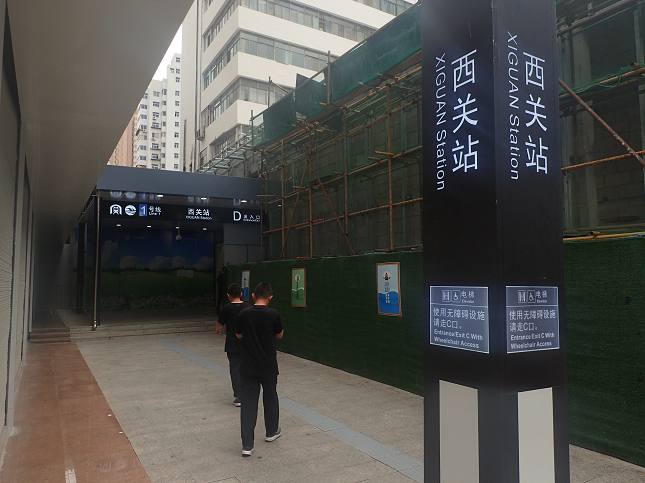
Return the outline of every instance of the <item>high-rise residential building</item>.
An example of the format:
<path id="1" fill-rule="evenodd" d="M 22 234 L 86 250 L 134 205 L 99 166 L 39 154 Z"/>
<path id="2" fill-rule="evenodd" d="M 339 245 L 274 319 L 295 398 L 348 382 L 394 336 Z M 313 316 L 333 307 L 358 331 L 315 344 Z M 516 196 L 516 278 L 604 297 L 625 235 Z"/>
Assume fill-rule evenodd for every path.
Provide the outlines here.
<path id="1" fill-rule="evenodd" d="M 135 115 L 134 162 L 134 166 L 141 167 L 179 171 L 183 170 L 184 166 L 180 156 L 181 150 L 181 110 L 182 61 L 181 54 L 174 54 L 171 62 L 167 67 L 166 77 L 162 80 L 152 80 L 141 100 Z"/>
<path id="2" fill-rule="evenodd" d="M 185 54 L 181 102 L 184 107 L 181 120 L 182 160 L 188 170 L 196 171 L 214 159 L 222 149 L 248 133 L 251 113 L 258 114 L 295 87 L 297 73 L 309 77 L 325 68 L 330 57 L 334 60 L 411 6 L 411 2 L 396 0 L 196 0 L 183 23 L 182 49 Z M 224 169 L 217 174 L 228 174 Z"/>
<path id="3" fill-rule="evenodd" d="M 133 115 L 124 131 L 107 164 L 110 165 L 125 166 L 132 167 L 134 158 L 134 144 L 135 122 L 135 115 Z"/>

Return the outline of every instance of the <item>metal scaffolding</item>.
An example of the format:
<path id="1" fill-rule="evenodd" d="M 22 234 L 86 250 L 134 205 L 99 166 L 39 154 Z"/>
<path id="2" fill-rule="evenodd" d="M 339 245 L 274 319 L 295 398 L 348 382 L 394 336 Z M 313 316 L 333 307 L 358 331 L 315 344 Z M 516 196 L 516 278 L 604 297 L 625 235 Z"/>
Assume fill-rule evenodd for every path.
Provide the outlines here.
<path id="1" fill-rule="evenodd" d="M 558 43 L 560 63 L 560 85 L 563 90 L 560 96 L 561 128 L 563 143 L 563 168 L 565 192 L 565 236 L 587 235 L 593 233 L 632 231 L 634 227 L 645 226 L 645 195 L 643 150 L 645 146 L 645 59 L 643 40 L 645 0 L 600 0 L 591 2 L 579 0 L 560 0 L 556 2 L 558 17 Z"/>
<path id="2" fill-rule="evenodd" d="M 422 198 L 421 187 L 421 127 L 420 123 L 421 81 L 420 55 L 419 52 L 392 71 L 379 76 L 377 80 L 361 87 L 360 92 L 334 104 L 323 103 L 326 110 L 313 120 L 300 121 L 286 136 L 260 148 L 258 152 L 262 159 L 260 176 L 267 181 L 280 181 L 281 196 L 264 198 L 265 209 L 269 216 L 271 229 L 264 231 L 264 244 L 270 248 L 265 253 L 267 259 L 304 258 L 417 248 L 421 246 L 420 219 Z M 416 209 L 416 222 L 405 212 Z M 408 184 L 412 177 L 414 186 L 394 186 Z M 413 166 L 413 174 L 402 174 Z"/>
<path id="3" fill-rule="evenodd" d="M 230 175 L 232 170 L 239 164 L 247 160 L 247 154 L 251 151 L 252 139 L 252 133 L 243 133 L 237 140 L 226 143 L 216 155 L 197 171 L 201 173 L 214 174 L 223 174 Z"/>

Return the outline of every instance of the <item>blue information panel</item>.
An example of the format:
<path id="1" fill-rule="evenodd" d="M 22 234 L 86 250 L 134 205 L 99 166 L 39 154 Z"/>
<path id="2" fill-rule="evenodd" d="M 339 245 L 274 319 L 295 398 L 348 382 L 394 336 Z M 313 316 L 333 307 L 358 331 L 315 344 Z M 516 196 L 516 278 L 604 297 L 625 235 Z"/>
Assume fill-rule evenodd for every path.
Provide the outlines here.
<path id="1" fill-rule="evenodd" d="M 430 290 L 431 305 L 430 310 L 431 317 L 430 344 L 463 350 L 485 353 L 489 353 L 489 318 L 488 287 L 432 286 Z"/>
<path id="2" fill-rule="evenodd" d="M 558 287 L 506 286 L 506 319 L 507 341 L 507 353 L 526 352 L 559 349 L 559 328 Z"/>

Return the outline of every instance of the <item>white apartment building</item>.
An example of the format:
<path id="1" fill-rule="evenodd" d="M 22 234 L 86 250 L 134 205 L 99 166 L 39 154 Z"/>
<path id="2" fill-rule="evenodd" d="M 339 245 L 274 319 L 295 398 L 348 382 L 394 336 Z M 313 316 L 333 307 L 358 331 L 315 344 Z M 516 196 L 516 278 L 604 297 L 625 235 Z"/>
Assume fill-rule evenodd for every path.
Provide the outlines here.
<path id="1" fill-rule="evenodd" d="M 409 7 L 411 3 L 399 0 L 196 0 L 184 21 L 182 39 L 184 58 L 181 120 L 183 149 L 181 155 L 187 170 L 196 171 L 214 158 L 224 146 L 233 142 L 249 130 L 249 124 L 252 113 L 257 114 L 295 87 L 297 73 L 309 78 L 326 67 L 329 54 L 333 60 L 373 33 Z"/>
<path id="2" fill-rule="evenodd" d="M 135 115 L 134 166 L 177 171 L 183 171 L 184 167 L 181 155 L 181 98 L 182 72 L 183 68 L 181 54 L 175 54 L 167 68 L 166 77 L 162 80 L 152 80 L 142 98 Z"/>

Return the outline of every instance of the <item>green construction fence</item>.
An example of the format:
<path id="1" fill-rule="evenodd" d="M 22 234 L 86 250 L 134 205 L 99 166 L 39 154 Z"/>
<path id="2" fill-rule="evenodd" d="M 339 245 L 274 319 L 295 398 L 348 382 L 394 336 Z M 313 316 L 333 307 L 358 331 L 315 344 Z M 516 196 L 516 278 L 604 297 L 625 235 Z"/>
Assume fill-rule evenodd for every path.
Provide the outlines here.
<path id="1" fill-rule="evenodd" d="M 570 443 L 645 466 L 645 239 L 641 238 L 565 243 L 565 295 L 569 395 Z"/>
<path id="2" fill-rule="evenodd" d="M 279 261 L 233 266 L 228 270 L 228 283 L 241 283 L 241 270 L 250 270 L 250 289 L 263 280 L 271 283 L 275 294 L 271 305 L 280 311 L 286 334 L 279 344 L 279 350 L 422 395 L 423 388 L 423 257 L 421 252 L 375 254 L 347 257 Z M 570 440 L 573 444 L 645 466 L 645 238 L 565 243 L 565 295 L 569 394 Z M 400 274 L 402 317 L 378 315 L 376 263 L 400 262 Z M 293 268 L 306 268 L 306 308 L 291 307 L 291 272 Z"/>
<path id="3" fill-rule="evenodd" d="M 422 326 L 423 312 L 422 298 L 423 284 L 420 253 L 401 253 L 347 257 L 278 261 L 229 267 L 228 283 L 241 283 L 241 270 L 250 270 L 250 291 L 262 280 L 271 283 L 275 295 L 270 305 L 280 311 L 286 335 L 279 342 L 279 350 L 388 384 L 418 394 L 423 392 L 423 363 L 421 355 L 423 350 Z M 377 315 L 376 263 L 400 261 L 402 317 L 382 316 Z M 291 268 L 305 268 L 306 296 L 306 307 L 291 307 Z"/>

